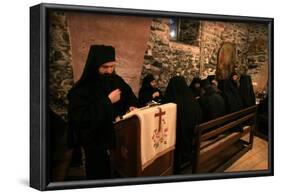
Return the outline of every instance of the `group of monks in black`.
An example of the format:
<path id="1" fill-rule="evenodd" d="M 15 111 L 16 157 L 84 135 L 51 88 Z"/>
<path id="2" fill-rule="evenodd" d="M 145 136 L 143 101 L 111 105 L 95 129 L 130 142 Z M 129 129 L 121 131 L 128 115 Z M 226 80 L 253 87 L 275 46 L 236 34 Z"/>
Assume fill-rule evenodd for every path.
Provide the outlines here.
<path id="1" fill-rule="evenodd" d="M 240 80 L 240 87 L 238 87 L 238 75 L 234 72 L 229 79 L 217 82 L 211 75 L 208 79 L 201 80 L 195 77 L 189 87 L 184 77 L 180 76 L 175 76 L 170 79 L 164 94 L 158 89 L 156 81 L 151 73 L 144 78 L 137 98 L 128 84 L 119 76 L 114 72 L 115 62 L 115 50 L 113 46 L 93 45 L 90 49 L 83 73 L 80 79 L 72 88 L 68 94 L 69 103 L 68 112 L 69 134 L 69 142 L 72 147 L 77 147 L 81 146 L 85 149 L 86 167 L 86 173 L 87 179 L 101 179 L 110 178 L 110 150 L 114 149 L 115 143 L 114 121 L 116 117 L 122 115 L 139 107 L 145 106 L 152 101 L 163 104 L 172 102 L 177 104 L 177 118 L 175 158 L 175 173 L 178 173 L 181 164 L 191 159 L 192 147 L 192 140 L 195 126 L 202 122 L 210 120 L 231 112 L 237 111 L 245 107 L 255 104 L 255 100 L 250 77 L 246 75 L 241 75 Z"/>

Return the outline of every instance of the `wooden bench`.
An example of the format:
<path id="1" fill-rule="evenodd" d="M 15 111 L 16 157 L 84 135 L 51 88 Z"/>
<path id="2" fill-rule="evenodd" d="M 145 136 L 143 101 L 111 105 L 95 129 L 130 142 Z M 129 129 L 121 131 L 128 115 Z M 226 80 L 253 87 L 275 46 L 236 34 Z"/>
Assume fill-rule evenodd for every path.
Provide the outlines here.
<path id="1" fill-rule="evenodd" d="M 195 130 L 194 149 L 193 159 L 192 164 L 192 173 L 222 172 L 249 150 L 252 148 L 253 142 L 253 136 L 256 124 L 256 115 L 257 105 L 238 111 L 198 125 Z M 240 139 L 247 134 L 249 134 L 249 139 L 247 141 Z"/>
<path id="2" fill-rule="evenodd" d="M 185 165 L 185 173 L 192 173 L 222 172 L 251 148 L 253 143 L 253 136 L 256 123 L 256 106 L 253 106 L 234 113 L 229 114 L 219 118 L 198 125 L 195 130 L 193 160 L 186 165 Z M 117 147 L 113 152 L 112 163 L 113 171 L 117 172 L 118 176 L 125 177 L 156 176 L 165 176 L 173 174 L 173 160 L 174 152 L 173 150 L 155 160 L 152 164 L 143 171 L 141 168 L 140 155 L 140 125 L 138 117 L 134 116 L 130 118 L 115 124 L 115 129 L 117 141 Z M 249 136 L 248 141 L 245 141 L 240 138 L 248 134 Z"/>

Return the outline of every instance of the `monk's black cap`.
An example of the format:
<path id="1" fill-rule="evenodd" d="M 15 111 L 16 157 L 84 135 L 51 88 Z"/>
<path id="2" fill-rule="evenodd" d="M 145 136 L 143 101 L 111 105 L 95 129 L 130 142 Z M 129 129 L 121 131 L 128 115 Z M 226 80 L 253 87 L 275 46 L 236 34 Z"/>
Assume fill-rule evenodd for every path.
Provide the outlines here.
<path id="1" fill-rule="evenodd" d="M 206 78 L 208 79 L 210 83 L 214 80 L 215 80 L 215 75 L 210 75 Z"/>
<path id="2" fill-rule="evenodd" d="M 90 58 L 91 62 L 91 65 L 95 66 L 95 68 L 98 68 L 105 63 L 115 61 L 115 48 L 111 46 L 103 45 L 92 45 L 89 52 L 88 59 Z M 88 61 L 87 62 L 88 64 Z"/>
<path id="3" fill-rule="evenodd" d="M 201 88 L 207 88 L 211 86 L 209 79 L 204 79 L 202 80 L 201 80 L 200 84 Z"/>
<path id="4" fill-rule="evenodd" d="M 154 76 L 151 74 L 147 74 L 144 78 L 142 83 L 142 87 L 144 88 L 148 88 L 152 86 L 151 85 L 150 83 L 154 80 L 155 80 Z"/>

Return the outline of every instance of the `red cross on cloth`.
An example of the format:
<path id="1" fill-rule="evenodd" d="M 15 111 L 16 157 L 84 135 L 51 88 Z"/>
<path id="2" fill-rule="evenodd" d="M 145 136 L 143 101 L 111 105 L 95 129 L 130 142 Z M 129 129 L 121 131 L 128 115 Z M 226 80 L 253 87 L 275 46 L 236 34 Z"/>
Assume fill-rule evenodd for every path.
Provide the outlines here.
<path id="1" fill-rule="evenodd" d="M 165 115 L 165 111 L 161 111 L 163 110 L 159 107 L 158 106 L 159 113 L 157 113 L 156 112 L 155 117 L 159 117 L 159 123 L 158 134 L 161 130 L 161 125 L 162 115 Z"/>

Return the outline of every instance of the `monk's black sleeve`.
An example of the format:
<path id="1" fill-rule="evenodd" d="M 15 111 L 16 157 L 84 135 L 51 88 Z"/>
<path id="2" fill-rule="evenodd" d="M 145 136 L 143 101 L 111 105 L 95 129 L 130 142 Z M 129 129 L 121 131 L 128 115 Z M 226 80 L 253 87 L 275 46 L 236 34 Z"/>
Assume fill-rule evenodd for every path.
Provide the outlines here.
<path id="1" fill-rule="evenodd" d="M 139 105 L 141 106 L 145 106 L 147 102 L 148 102 L 152 99 L 152 95 L 151 92 L 150 92 L 146 90 L 141 90 L 139 94 Z"/>
<path id="2" fill-rule="evenodd" d="M 90 143 L 98 138 L 102 133 L 101 131 L 107 123 L 112 123 L 113 115 L 113 110 L 112 105 L 108 97 L 101 97 L 93 99 L 86 99 L 81 96 L 77 95 L 72 95 L 69 99 L 70 103 L 69 104 L 69 124 L 76 130 L 80 140 L 82 144 L 86 144 Z"/>
<path id="3" fill-rule="evenodd" d="M 133 92 L 130 86 L 123 80 L 122 86 L 123 90 L 122 92 L 126 93 L 124 95 L 124 96 L 126 99 L 126 105 L 127 109 L 131 106 L 138 107 L 138 102 L 137 98 Z"/>

